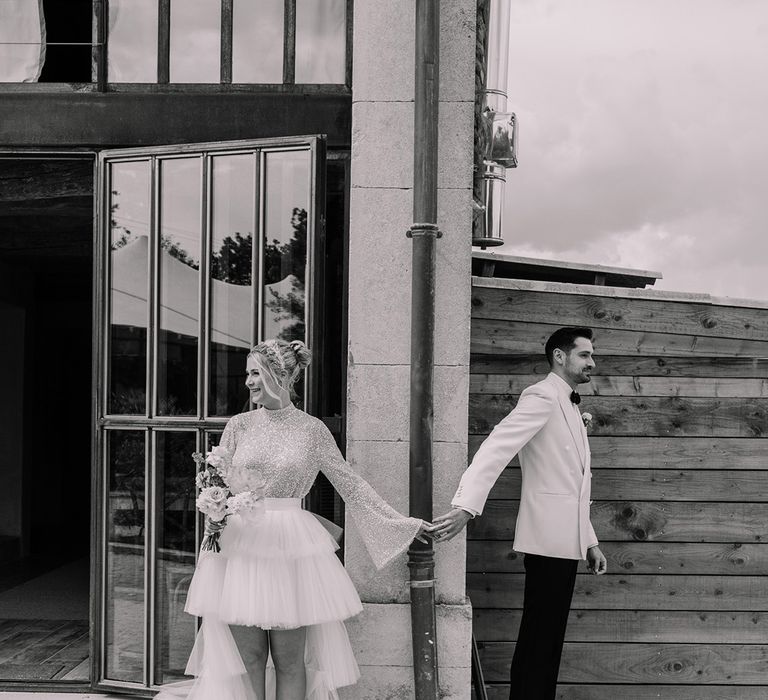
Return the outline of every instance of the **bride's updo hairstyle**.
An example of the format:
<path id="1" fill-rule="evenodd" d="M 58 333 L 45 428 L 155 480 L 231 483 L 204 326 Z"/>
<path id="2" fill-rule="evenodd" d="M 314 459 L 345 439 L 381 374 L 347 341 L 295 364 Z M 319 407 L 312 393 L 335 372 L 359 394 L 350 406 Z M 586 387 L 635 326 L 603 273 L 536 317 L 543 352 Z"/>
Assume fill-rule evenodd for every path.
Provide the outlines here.
<path id="1" fill-rule="evenodd" d="M 300 376 L 302 371 L 310 364 L 312 357 L 311 351 L 300 339 L 289 342 L 279 339 L 268 339 L 253 347 L 249 353 L 249 357 L 257 357 L 265 361 L 281 388 L 292 394 L 294 385 Z"/>

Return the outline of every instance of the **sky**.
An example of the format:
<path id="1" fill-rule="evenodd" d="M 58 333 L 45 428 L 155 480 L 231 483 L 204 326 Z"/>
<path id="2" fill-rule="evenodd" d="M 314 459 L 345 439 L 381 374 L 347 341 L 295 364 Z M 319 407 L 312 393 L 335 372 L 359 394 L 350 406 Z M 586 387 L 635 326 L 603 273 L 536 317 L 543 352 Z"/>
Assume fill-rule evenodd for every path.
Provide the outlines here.
<path id="1" fill-rule="evenodd" d="M 517 169 L 507 171 L 504 219 L 505 246 L 493 250 L 510 254 L 636 268 L 664 274 L 653 288 L 768 301 L 768 0 L 511 0 L 511 26 L 508 89 L 510 111 L 516 112 L 520 125 Z"/>

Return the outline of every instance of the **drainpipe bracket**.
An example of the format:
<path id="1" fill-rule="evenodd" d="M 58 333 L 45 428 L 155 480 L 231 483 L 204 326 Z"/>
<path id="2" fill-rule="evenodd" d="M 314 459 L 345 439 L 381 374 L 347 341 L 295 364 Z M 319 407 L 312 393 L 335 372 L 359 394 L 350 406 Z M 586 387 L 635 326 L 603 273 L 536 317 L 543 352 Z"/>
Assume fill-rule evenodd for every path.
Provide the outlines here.
<path id="1" fill-rule="evenodd" d="M 410 588 L 434 588 L 436 583 L 435 579 L 430 579 L 428 580 L 410 580 Z"/>
<path id="2" fill-rule="evenodd" d="M 406 233 L 407 238 L 422 237 L 433 237 L 437 239 L 441 238 L 443 235 L 436 224 L 426 223 L 414 223 Z"/>

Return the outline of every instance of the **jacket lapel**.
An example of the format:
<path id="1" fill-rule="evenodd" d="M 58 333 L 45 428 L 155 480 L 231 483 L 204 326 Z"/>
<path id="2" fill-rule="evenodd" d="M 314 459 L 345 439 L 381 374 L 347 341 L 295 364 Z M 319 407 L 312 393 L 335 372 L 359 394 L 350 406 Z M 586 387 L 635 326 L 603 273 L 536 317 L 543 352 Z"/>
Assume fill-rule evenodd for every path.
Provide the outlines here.
<path id="1" fill-rule="evenodd" d="M 575 411 L 568 397 L 564 397 L 560 392 L 558 392 L 560 407 L 565 419 L 575 444 L 582 463 L 582 469 L 585 469 L 587 457 L 585 436 L 584 434 L 585 430 L 577 411 Z"/>

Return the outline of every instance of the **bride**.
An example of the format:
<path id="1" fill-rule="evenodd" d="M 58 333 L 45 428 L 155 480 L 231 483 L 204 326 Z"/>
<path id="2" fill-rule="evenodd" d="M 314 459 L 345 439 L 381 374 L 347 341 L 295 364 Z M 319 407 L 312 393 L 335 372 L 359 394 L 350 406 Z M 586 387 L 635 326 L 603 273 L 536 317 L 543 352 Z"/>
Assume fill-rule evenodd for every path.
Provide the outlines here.
<path id="1" fill-rule="evenodd" d="M 296 408 L 290 401 L 292 387 L 312 357 L 308 348 L 300 341 L 266 340 L 252 349 L 246 360 L 246 383 L 252 402 L 261 408 L 231 417 L 220 442 L 229 457 L 227 475 L 232 494 L 249 490 L 253 484 L 265 485 L 265 513 L 256 521 L 232 514 L 220 535 L 221 553 L 202 551 L 190 586 L 185 611 L 203 618 L 186 670 L 196 680 L 165 687 L 159 697 L 185 694 L 191 700 L 337 700 L 336 688 L 356 683 L 359 673 L 343 621 L 363 611 L 361 601 L 346 571 L 334 553 L 338 546 L 324 526 L 300 505 L 321 470 L 340 494 L 376 566 L 380 569 L 409 546 L 412 540 L 430 533 L 433 526 L 421 520 L 402 516 L 388 505 L 343 459 L 327 427 L 319 420 Z M 210 533 L 216 524 L 206 522 L 206 532 Z"/>

